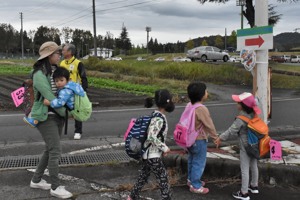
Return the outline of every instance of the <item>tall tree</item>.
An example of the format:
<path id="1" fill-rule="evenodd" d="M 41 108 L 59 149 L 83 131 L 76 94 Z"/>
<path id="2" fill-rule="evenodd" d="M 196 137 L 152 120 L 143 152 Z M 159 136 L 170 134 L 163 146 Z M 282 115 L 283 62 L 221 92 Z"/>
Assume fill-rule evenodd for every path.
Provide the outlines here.
<path id="1" fill-rule="evenodd" d="M 193 48 L 194 48 L 194 41 L 192 39 L 188 40 L 188 42 L 186 44 L 187 49 L 189 50 Z"/>
<path id="2" fill-rule="evenodd" d="M 72 40 L 71 43 L 73 43 L 75 45 L 76 49 L 76 53 L 77 57 L 80 57 L 82 55 L 83 45 L 84 34 L 84 30 L 80 29 L 75 29 L 73 32 L 72 36 Z"/>
<path id="3" fill-rule="evenodd" d="M 246 6 L 245 4 L 246 9 L 243 12 L 243 16 L 247 19 L 249 24 L 251 28 L 254 27 L 255 19 L 255 9 L 253 4 L 253 0 L 246 0 Z M 281 16 L 279 13 L 278 15 L 274 9 L 274 6 L 272 7 L 269 6 L 269 21 L 270 25 L 274 25 L 280 20 Z M 225 3 L 229 1 L 230 0 L 196 0 L 203 4 L 207 2 L 221 3 Z M 299 2 L 299 0 L 276 0 L 279 2 Z"/>
<path id="4" fill-rule="evenodd" d="M 104 42 L 103 46 L 104 48 L 113 49 L 114 47 L 114 41 L 115 43 L 114 39 L 114 35 L 108 31 L 107 32 L 104 38 Z"/>
<path id="5" fill-rule="evenodd" d="M 7 54 L 10 52 L 14 52 L 16 48 L 20 46 L 19 43 L 20 40 L 18 31 L 12 26 L 13 25 L 3 23 L 1 24 L 0 25 L 0 39 L 1 37 L 0 44 L 0 51 L 4 52 Z"/>
<path id="6" fill-rule="evenodd" d="M 34 36 L 35 36 L 36 30 L 30 30 L 28 33 L 28 35 L 31 41 L 31 47 L 30 48 L 32 51 L 33 57 L 35 54 L 35 49 Z"/>
<path id="7" fill-rule="evenodd" d="M 131 42 L 128 36 L 128 32 L 126 27 L 123 24 L 122 31 L 119 38 L 116 41 L 116 47 L 123 50 L 126 55 L 128 53 L 126 52 L 132 48 L 132 46 Z"/>
<path id="8" fill-rule="evenodd" d="M 63 27 L 61 31 L 62 36 L 64 44 L 65 43 L 69 43 L 71 38 L 72 38 L 72 33 L 75 31 L 69 27 Z"/>
<path id="9" fill-rule="evenodd" d="M 151 36 L 149 43 L 148 41 L 148 48 L 151 52 L 152 50 L 152 54 L 153 52 L 154 43 L 152 38 Z"/>
<path id="10" fill-rule="evenodd" d="M 36 48 L 39 48 L 44 42 L 51 41 L 56 41 L 59 39 L 58 45 L 59 44 L 60 44 L 59 34 L 59 30 L 54 28 L 49 28 L 45 26 L 39 26 L 37 30 L 34 37 L 34 42 L 36 46 Z"/>
<path id="11" fill-rule="evenodd" d="M 208 44 L 206 40 L 204 39 L 201 44 L 201 46 L 208 46 Z"/>
<path id="12" fill-rule="evenodd" d="M 217 35 L 215 39 L 215 46 L 221 49 L 223 49 L 224 45 L 224 43 L 221 35 Z"/>
<path id="13" fill-rule="evenodd" d="M 232 31 L 232 32 L 228 39 L 228 44 L 232 47 L 236 47 L 237 40 L 237 36 L 236 31 Z"/>

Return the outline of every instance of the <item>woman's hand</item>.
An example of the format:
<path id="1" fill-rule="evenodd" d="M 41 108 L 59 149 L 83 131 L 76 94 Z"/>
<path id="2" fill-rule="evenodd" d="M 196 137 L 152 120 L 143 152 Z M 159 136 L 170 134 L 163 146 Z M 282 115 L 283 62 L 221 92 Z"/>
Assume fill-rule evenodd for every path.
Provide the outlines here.
<path id="1" fill-rule="evenodd" d="M 43 105 L 50 106 L 50 101 L 46 99 L 45 98 L 43 103 L 45 104 Z"/>

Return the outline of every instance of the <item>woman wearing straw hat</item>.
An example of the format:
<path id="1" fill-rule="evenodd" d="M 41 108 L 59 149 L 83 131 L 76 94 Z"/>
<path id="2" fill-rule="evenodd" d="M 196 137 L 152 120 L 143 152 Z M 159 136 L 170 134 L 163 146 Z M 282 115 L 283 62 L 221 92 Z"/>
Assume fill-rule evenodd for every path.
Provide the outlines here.
<path id="1" fill-rule="evenodd" d="M 42 44 L 39 50 L 39 54 L 40 56 L 33 66 L 33 84 L 35 100 L 31 112 L 31 117 L 39 121 L 36 127 L 40 133 L 45 143 L 45 149 L 30 183 L 30 187 L 46 190 L 50 190 L 50 194 L 53 196 L 64 199 L 72 197 L 72 194 L 60 185 L 58 175 L 59 167 L 58 163 L 61 155 L 61 149 L 60 138 L 64 124 L 65 108 L 63 107 L 55 110 L 43 104 L 43 100 L 46 99 L 50 101 L 56 98 L 55 94 L 57 90 L 55 83 L 52 77 L 52 74 L 55 70 L 60 60 L 60 47 L 54 42 L 49 41 Z M 49 170 L 50 184 L 43 180 L 42 177 L 46 168 Z"/>

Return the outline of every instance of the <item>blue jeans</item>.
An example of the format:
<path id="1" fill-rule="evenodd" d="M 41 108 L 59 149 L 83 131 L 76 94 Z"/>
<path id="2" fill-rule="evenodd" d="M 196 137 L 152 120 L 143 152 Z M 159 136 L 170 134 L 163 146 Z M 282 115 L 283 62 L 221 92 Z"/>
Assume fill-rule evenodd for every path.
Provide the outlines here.
<path id="1" fill-rule="evenodd" d="M 191 181 L 191 185 L 196 189 L 198 189 L 202 187 L 201 178 L 203 174 L 205 167 L 206 163 L 207 145 L 207 140 L 196 140 L 195 144 L 189 148 L 188 149 L 188 181 L 189 179 Z"/>

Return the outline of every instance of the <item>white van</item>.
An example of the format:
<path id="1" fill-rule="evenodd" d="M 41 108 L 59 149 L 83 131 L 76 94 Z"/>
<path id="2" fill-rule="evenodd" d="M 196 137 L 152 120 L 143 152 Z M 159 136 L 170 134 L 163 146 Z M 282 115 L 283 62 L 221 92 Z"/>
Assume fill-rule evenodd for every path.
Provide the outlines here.
<path id="1" fill-rule="evenodd" d="M 285 62 L 290 62 L 291 58 L 291 56 L 287 55 L 283 55 L 284 61 Z"/>
<path id="2" fill-rule="evenodd" d="M 300 56 L 298 55 L 291 55 L 291 63 L 299 63 L 300 61 Z"/>

